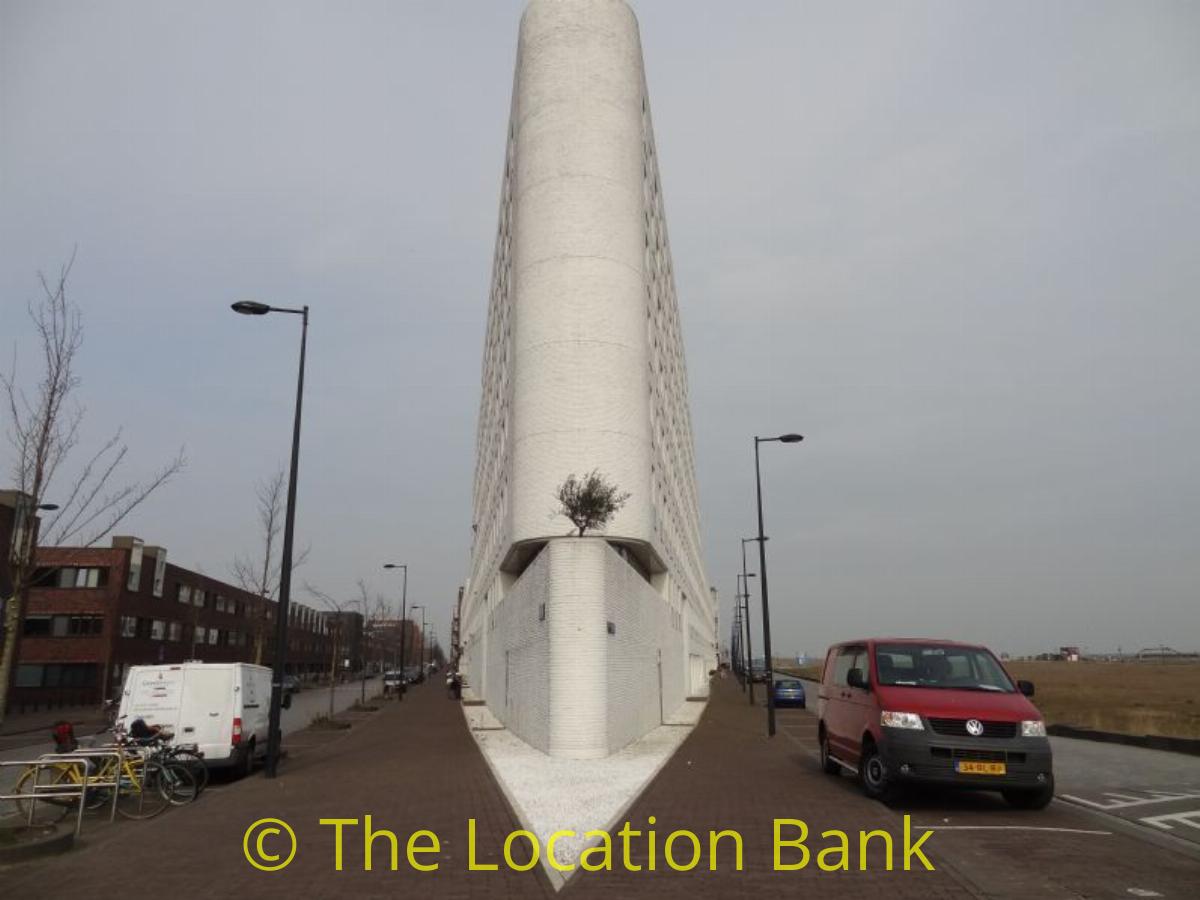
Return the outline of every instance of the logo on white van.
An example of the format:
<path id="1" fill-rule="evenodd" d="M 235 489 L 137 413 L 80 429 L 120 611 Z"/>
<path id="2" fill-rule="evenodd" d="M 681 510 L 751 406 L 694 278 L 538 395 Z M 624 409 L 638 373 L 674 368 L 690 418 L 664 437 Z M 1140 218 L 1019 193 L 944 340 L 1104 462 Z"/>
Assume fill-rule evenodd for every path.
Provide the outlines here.
<path id="1" fill-rule="evenodd" d="M 979 736 L 983 734 L 984 728 L 983 724 L 978 719 L 971 719 L 967 721 L 965 726 L 968 733 L 973 736 Z"/>

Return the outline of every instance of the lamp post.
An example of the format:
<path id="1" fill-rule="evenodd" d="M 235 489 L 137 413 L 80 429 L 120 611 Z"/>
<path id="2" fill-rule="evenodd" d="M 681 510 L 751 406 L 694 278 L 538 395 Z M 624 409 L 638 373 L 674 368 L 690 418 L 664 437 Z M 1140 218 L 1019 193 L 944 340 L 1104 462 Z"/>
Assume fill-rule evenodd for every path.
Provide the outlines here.
<path id="1" fill-rule="evenodd" d="M 730 656 L 731 669 L 738 678 L 743 690 L 745 690 L 745 684 L 743 676 L 742 653 L 743 634 L 742 629 L 741 615 L 742 611 L 740 598 L 735 598 L 735 604 L 732 618 L 730 640 L 731 651 Z"/>
<path id="2" fill-rule="evenodd" d="M 764 533 L 762 496 L 759 457 L 759 444 L 765 442 L 797 443 L 803 440 L 803 435 L 789 433 L 776 437 L 764 438 L 754 437 L 758 527 L 757 541 L 759 546 L 761 581 L 760 586 L 762 601 L 762 621 L 766 680 L 768 735 L 772 737 L 776 734 L 775 702 L 774 697 L 772 648 L 771 647 L 767 572 L 765 550 L 766 537 Z"/>
<path id="3" fill-rule="evenodd" d="M 746 660 L 746 673 L 750 706 L 754 704 L 753 667 L 751 624 L 749 605 L 749 577 L 756 577 L 754 573 L 743 572 L 740 576 L 742 588 L 740 599 L 743 606 L 743 619 L 745 630 Z M 745 558 L 742 564 L 745 568 Z"/>
<path id="4" fill-rule="evenodd" d="M 406 620 L 407 613 L 406 602 L 407 574 L 408 564 L 397 564 L 389 563 L 384 565 L 384 569 L 402 569 L 404 573 L 402 593 L 402 610 L 400 624 L 400 643 L 398 675 L 399 673 L 398 699 L 402 700 L 406 690 L 404 674 Z"/>
<path id="5" fill-rule="evenodd" d="M 419 608 L 422 610 L 422 619 L 420 636 L 421 638 L 420 652 L 419 675 L 421 682 L 425 677 L 425 656 L 426 634 L 426 606 L 422 604 L 415 604 L 412 608 L 414 611 Z"/>
<path id="6" fill-rule="evenodd" d="M 295 314 L 302 316 L 302 330 L 286 512 L 280 574 L 279 600 L 277 610 L 275 649 L 268 731 L 268 744 L 265 771 L 266 778 L 276 777 L 281 740 L 280 721 L 283 682 L 285 675 L 293 550 L 294 527 L 305 359 L 309 309 L 307 304 L 300 309 L 274 307 L 253 301 L 242 301 L 231 304 L 231 308 L 240 314 L 259 316 L 272 312 Z"/>

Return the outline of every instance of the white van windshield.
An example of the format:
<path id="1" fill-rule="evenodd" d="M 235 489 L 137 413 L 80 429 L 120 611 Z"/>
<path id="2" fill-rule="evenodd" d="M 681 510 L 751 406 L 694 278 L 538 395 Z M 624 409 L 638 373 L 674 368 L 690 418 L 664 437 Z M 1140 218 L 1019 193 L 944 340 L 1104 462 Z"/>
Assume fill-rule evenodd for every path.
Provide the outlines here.
<path id="1" fill-rule="evenodd" d="M 970 690 L 1014 693 L 1016 688 L 994 656 L 985 649 L 931 643 L 927 644 L 908 644 L 876 645 L 875 650 L 877 680 L 879 684 L 941 689 Z"/>

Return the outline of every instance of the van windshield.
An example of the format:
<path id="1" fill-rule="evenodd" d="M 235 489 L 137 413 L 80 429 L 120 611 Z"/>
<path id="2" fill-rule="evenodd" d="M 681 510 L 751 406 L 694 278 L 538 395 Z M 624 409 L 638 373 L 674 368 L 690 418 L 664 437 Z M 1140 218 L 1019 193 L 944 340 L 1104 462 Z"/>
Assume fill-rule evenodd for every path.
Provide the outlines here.
<path id="1" fill-rule="evenodd" d="M 927 644 L 882 644 L 875 647 L 876 676 L 879 684 L 941 689 L 968 690 L 1014 693 L 1016 689 L 1004 670 L 992 654 L 985 649 L 931 643 Z"/>

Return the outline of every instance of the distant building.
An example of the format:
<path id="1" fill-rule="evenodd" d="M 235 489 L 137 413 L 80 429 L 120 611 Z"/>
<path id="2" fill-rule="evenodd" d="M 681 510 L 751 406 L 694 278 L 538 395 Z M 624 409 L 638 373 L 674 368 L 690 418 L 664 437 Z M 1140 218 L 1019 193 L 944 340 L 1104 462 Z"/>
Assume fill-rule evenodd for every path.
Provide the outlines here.
<path id="1" fill-rule="evenodd" d="M 1071 646 L 1065 646 L 1060 648 L 1059 655 L 1060 659 L 1070 662 L 1079 662 L 1081 655 L 1079 647 Z"/>
<path id="2" fill-rule="evenodd" d="M 56 705 L 93 704 L 118 695 L 129 667 L 141 664 L 174 663 L 190 659 L 218 662 L 244 661 L 272 665 L 277 603 L 223 582 L 169 563 L 165 548 L 146 545 L 135 537 L 113 537 L 110 548 L 40 547 L 36 549 L 36 571 L 26 599 L 16 675 L 10 697 L 10 709 Z M 327 672 L 331 661 L 330 626 L 327 614 L 296 602 L 290 604 L 287 672 L 303 677 Z"/>

